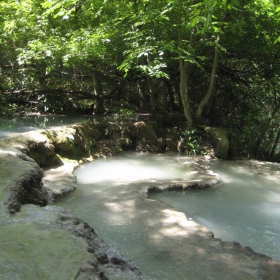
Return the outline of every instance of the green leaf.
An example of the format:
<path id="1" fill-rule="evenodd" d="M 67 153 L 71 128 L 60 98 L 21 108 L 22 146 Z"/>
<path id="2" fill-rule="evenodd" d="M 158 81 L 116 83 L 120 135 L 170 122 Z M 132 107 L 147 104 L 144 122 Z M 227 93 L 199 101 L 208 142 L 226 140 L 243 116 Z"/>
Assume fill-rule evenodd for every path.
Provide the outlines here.
<path id="1" fill-rule="evenodd" d="M 59 2 L 53 5 L 53 2 L 47 1 L 41 4 L 43 8 L 47 8 L 47 10 L 42 14 L 44 15 L 48 15 L 52 13 L 54 11 L 60 8 L 61 6 L 62 8 L 62 2 Z"/>

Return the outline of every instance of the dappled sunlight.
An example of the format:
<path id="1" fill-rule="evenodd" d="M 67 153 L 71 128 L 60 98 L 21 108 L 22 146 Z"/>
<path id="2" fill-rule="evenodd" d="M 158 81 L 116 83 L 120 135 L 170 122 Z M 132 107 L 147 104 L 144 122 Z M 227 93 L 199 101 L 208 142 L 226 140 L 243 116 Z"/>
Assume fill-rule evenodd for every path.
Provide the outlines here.
<path id="1" fill-rule="evenodd" d="M 61 166 L 53 169 L 49 169 L 45 174 L 44 179 L 45 182 L 50 181 L 58 180 L 63 179 L 76 167 L 78 166 L 78 163 L 76 162 L 63 162 L 65 163 Z"/>
<path id="2" fill-rule="evenodd" d="M 90 172 L 86 169 L 80 172 L 79 171 L 80 183 L 96 183 L 104 181 L 113 181 L 114 183 L 127 182 L 131 182 L 150 178 L 157 177 L 163 177 L 165 172 L 155 167 L 136 166 L 134 162 L 126 161 L 128 162 L 111 162 L 97 163 L 93 170 L 90 166 Z"/>
<path id="3" fill-rule="evenodd" d="M 109 159 L 101 161 L 89 163 L 84 165 L 75 172 L 79 178 L 79 183 L 82 184 L 98 183 L 106 181 L 110 184 L 118 185 L 136 182 L 142 180 L 144 181 L 155 182 L 159 179 L 166 179 L 164 180 L 175 178 L 189 179 L 195 177 L 199 172 L 195 170 L 187 170 L 178 168 L 179 166 L 175 164 L 171 165 L 169 159 L 166 163 L 164 157 L 156 160 L 152 157 L 142 156 L 138 160 L 124 159 L 120 160 L 116 159 Z"/>
<path id="4" fill-rule="evenodd" d="M 179 236 L 186 236 L 186 237 L 190 235 L 190 232 L 189 232 L 184 229 L 183 229 L 179 226 L 175 225 L 175 226 L 163 228 L 159 230 L 159 234 L 160 233 L 166 236 L 170 236 L 174 237 Z"/>
<path id="5" fill-rule="evenodd" d="M 259 210 L 266 214 L 268 219 L 272 218 L 276 218 L 276 217 L 280 218 L 280 212 L 280 208 L 278 202 L 276 204 L 273 200 L 273 203 L 269 202 L 265 203 L 263 203 L 259 206 Z M 280 222 L 280 219 L 279 220 L 277 223 Z"/>
<path id="6" fill-rule="evenodd" d="M 200 172 L 198 171 L 188 171 L 188 174 L 189 176 L 198 174 Z"/>
<path id="7" fill-rule="evenodd" d="M 193 164 L 193 159 L 191 158 L 179 158 L 181 157 L 177 158 L 177 162 L 182 166 L 185 166 Z"/>
<path id="8" fill-rule="evenodd" d="M 110 222 L 115 225 L 123 225 L 131 223 L 132 219 L 136 218 L 135 217 L 135 201 L 133 200 L 118 200 L 118 202 L 108 202 L 104 203 L 104 205 L 107 209 L 107 214 L 110 219 Z"/>
<path id="9" fill-rule="evenodd" d="M 171 158 L 164 155 L 159 156 L 142 154 L 137 154 L 132 161 L 127 155 L 124 159 L 106 159 L 87 164 L 76 170 L 75 174 L 78 178 L 78 193 L 83 196 L 73 198 L 74 194 L 65 199 L 71 203 L 70 208 L 77 215 L 89 223 L 104 240 L 118 247 L 141 268 L 152 269 L 152 271 L 163 272 L 166 276 L 153 279 L 184 279 L 185 275 L 192 275 L 194 279 L 199 279 L 198 275 L 202 275 L 206 278 L 223 279 L 230 268 L 232 279 L 237 279 L 241 272 L 250 276 L 257 275 L 254 268 L 258 269 L 260 261 L 253 260 L 253 266 L 251 255 L 243 252 L 214 238 L 210 230 L 217 233 L 209 227 L 214 226 L 231 238 L 229 241 L 237 240 L 228 234 L 240 229 L 248 233 L 245 237 L 249 244 L 240 243 L 254 248 L 251 243 L 258 238 L 251 236 L 259 231 L 259 227 L 256 231 L 250 224 L 241 225 L 241 221 L 245 216 L 260 223 L 259 217 L 254 218 L 254 213 L 259 213 L 266 209 L 270 213 L 274 210 L 261 203 L 260 197 L 264 197 L 265 201 L 277 205 L 279 201 L 278 193 L 264 186 L 263 182 L 257 183 L 261 177 L 250 174 L 248 166 L 240 168 L 236 165 L 230 166 L 230 162 L 221 166 L 224 183 L 205 190 L 197 190 L 161 192 L 156 200 L 151 196 L 147 199 L 147 188 L 152 187 L 164 188 L 174 184 L 181 184 L 187 186 L 190 182 L 199 186 L 216 175 L 219 171 L 208 169 L 206 173 L 199 169 L 195 169 L 190 159 L 185 158 L 179 162 L 179 156 Z M 265 228 L 262 238 L 266 238 L 275 243 L 275 248 L 277 252 L 277 237 L 274 233 L 272 225 Z M 180 198 L 190 198 L 181 204 L 189 206 L 187 211 L 178 209 Z M 165 201 L 162 196 L 173 196 L 177 198 L 172 202 Z M 225 226 L 219 224 L 220 215 L 227 217 Z M 248 202 L 257 201 L 254 209 L 249 208 Z M 256 191 L 265 191 L 267 195 L 256 195 Z M 233 182 L 234 186 L 228 187 L 226 180 Z M 244 186 L 244 180 L 249 181 L 249 185 Z M 242 207 L 246 207 L 246 213 L 242 213 Z M 234 217 L 238 218 L 237 222 L 231 222 Z M 224 181 L 224 175 L 229 176 Z M 262 243 L 263 248 L 268 244 Z M 202 209 L 202 214 L 197 211 Z M 182 212 L 175 211 L 172 206 L 177 210 Z M 64 203 L 63 208 L 68 204 Z M 211 212 L 211 208 L 216 211 Z"/>
<path id="10" fill-rule="evenodd" d="M 147 226 L 152 227 L 156 226 L 159 222 L 158 220 L 153 217 L 151 218 L 149 218 L 148 211 L 141 211 L 141 214 L 147 215 L 147 220 L 146 218 L 145 222 Z"/>
<path id="11" fill-rule="evenodd" d="M 274 172 L 276 173 L 271 175 L 269 174 L 264 174 L 265 178 L 270 181 L 273 182 L 278 185 L 280 181 L 280 171 L 276 172 Z"/>
<path id="12" fill-rule="evenodd" d="M 228 183 L 237 182 L 241 184 L 247 183 L 251 180 L 258 180 L 260 184 L 264 184 L 263 179 L 267 180 L 268 183 L 273 182 L 278 185 L 280 178 L 280 163 L 265 162 L 254 160 L 244 160 L 242 161 L 235 161 L 231 162 L 227 161 L 223 162 L 223 166 L 219 165 L 219 172 L 224 182 Z M 215 168 L 216 163 L 213 163 L 212 167 Z M 231 176 L 234 174 L 239 176 Z"/>
<path id="13" fill-rule="evenodd" d="M 8 119 L 0 119 L 0 138 L 7 137 L 12 137 L 20 135 L 20 133 L 42 129 L 54 129 L 63 125 L 68 125 L 85 122 L 86 121 L 93 121 L 97 116 L 87 116 L 83 115 L 83 116 L 77 115 L 70 117 L 71 116 L 55 115 L 50 116 L 40 115 L 29 115 L 22 118 L 16 118 L 12 120 Z"/>
<path id="14" fill-rule="evenodd" d="M 121 201 L 117 203 L 113 202 L 104 203 L 107 208 L 113 212 L 117 212 L 126 213 L 124 212 L 129 211 L 130 215 L 135 209 L 135 201 L 133 200 L 128 200 L 124 201 Z"/>
<path id="15" fill-rule="evenodd" d="M 29 134 L 32 140 L 32 141 L 37 142 L 44 142 L 48 140 L 46 136 L 40 133 L 40 131 L 36 131 L 38 130 L 34 131 L 30 131 Z"/>
<path id="16" fill-rule="evenodd" d="M 208 252 L 202 247 L 196 247 L 195 250 L 197 254 L 202 255 L 206 254 Z"/>
<path id="17" fill-rule="evenodd" d="M 266 195 L 265 200 L 273 203 L 278 203 L 280 206 L 280 190 L 279 188 L 279 192 L 273 191 L 268 191 L 268 193 Z"/>
<path id="18" fill-rule="evenodd" d="M 7 155 L 5 154 L 9 154 L 15 156 L 16 156 L 16 153 L 11 151 L 4 151 L 0 149 L 0 154 Z"/>
<path id="19" fill-rule="evenodd" d="M 115 212 L 121 212 L 123 211 L 123 207 L 118 203 L 105 203 L 105 206 L 109 208 L 110 211 Z"/>
<path id="20" fill-rule="evenodd" d="M 91 192 L 89 193 L 95 194 L 99 194 L 103 192 L 101 189 L 93 189 L 89 191 Z"/>
<path id="21" fill-rule="evenodd" d="M 239 162 L 217 162 L 212 165 L 213 170 L 221 175 L 223 183 L 207 190 L 201 191 L 190 191 L 181 193 L 177 191 L 149 194 L 149 198 L 156 199 L 173 206 L 175 210 L 185 212 L 187 217 L 191 218 L 196 222 L 206 227 L 215 234 L 215 237 L 220 238 L 226 241 L 237 241 L 244 246 L 248 246 L 257 251 L 268 255 L 278 261 L 280 257 L 279 253 L 280 247 L 279 239 L 280 221 L 280 196 L 279 181 L 275 183 L 267 178 L 268 174 L 274 178 L 278 178 L 278 175 L 274 176 L 275 172 L 279 172 L 279 165 L 273 165 L 264 163 L 258 164 L 262 169 L 256 170 L 255 165 L 259 162 L 252 163 L 248 161 L 241 161 Z M 260 172 L 265 170 L 265 174 Z"/>
<path id="22" fill-rule="evenodd" d="M 243 185 L 245 184 L 249 184 L 250 180 L 254 180 L 258 179 L 260 182 L 264 176 L 265 178 L 271 175 L 271 180 L 275 174 L 275 172 L 271 172 L 272 169 L 264 163 L 256 161 L 254 162 L 247 160 L 241 161 L 223 161 L 222 165 L 218 162 L 211 164 L 211 169 L 215 170 L 215 166 L 218 165 L 219 174 L 221 177 L 223 182 L 228 183 L 238 183 Z M 274 179 L 275 181 L 275 176 Z"/>
<path id="23" fill-rule="evenodd" d="M 179 212 L 175 211 L 172 209 L 165 209 L 161 211 L 164 217 L 164 218 L 161 219 L 162 226 L 159 230 L 159 234 L 160 233 L 166 236 L 189 236 L 191 232 L 192 228 L 197 228 L 198 225 L 193 221 L 187 219 L 184 213 Z"/>
<path id="24" fill-rule="evenodd" d="M 210 170 L 206 172 L 208 173 L 206 174 L 213 176 L 219 176 L 219 174 L 214 172 L 215 171 Z"/>

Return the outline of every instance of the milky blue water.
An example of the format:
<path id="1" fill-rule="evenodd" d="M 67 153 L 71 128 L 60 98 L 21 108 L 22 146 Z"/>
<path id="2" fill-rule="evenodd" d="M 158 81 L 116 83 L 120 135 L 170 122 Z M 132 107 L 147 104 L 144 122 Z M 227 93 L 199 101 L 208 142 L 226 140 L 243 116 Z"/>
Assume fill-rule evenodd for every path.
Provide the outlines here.
<path id="1" fill-rule="evenodd" d="M 215 233 L 215 237 L 220 238 L 226 241 L 238 241 L 242 245 L 251 247 L 254 251 L 266 254 L 280 263 L 280 165 L 276 164 L 254 161 L 223 161 L 221 162 L 212 163 L 211 169 L 222 177 L 222 182 L 213 188 L 205 190 L 191 191 L 182 193 L 168 192 L 157 194 L 151 194 L 150 197 L 164 202 L 173 206 L 176 210 L 184 212 L 188 217 L 205 226 Z"/>
<path id="2" fill-rule="evenodd" d="M 78 187 L 76 191 L 58 201 L 57 205 L 72 210 L 74 214 L 91 225 L 104 240 L 116 247 L 120 248 L 127 258 L 132 260 L 147 278 L 159 280 L 168 279 L 237 279 L 239 270 L 245 273 L 240 262 L 243 257 L 239 252 L 233 250 L 220 259 L 216 260 L 215 249 L 198 243 L 192 244 L 194 239 L 186 240 L 183 234 L 187 234 L 180 225 L 180 221 L 173 217 L 165 217 L 171 204 L 177 211 L 185 212 L 188 219 L 187 224 L 192 220 L 205 226 L 219 238 L 230 241 L 238 241 L 242 245 L 252 247 L 255 251 L 266 254 L 276 260 L 280 261 L 279 227 L 280 223 L 280 208 L 279 165 L 259 162 L 221 162 L 213 163 L 211 168 L 221 175 L 223 182 L 212 188 L 196 191 L 189 191 L 181 193 L 171 192 L 149 194 L 149 201 L 141 191 L 152 185 L 168 180 L 194 180 L 197 175 L 189 165 L 193 159 L 174 156 L 133 154 L 133 155 L 97 161 L 82 166 L 74 172 L 78 180 Z M 250 259 L 244 258 L 244 269 L 250 265 Z M 165 202 L 159 207 L 156 200 Z M 258 271 L 258 267 L 252 265 L 251 269 Z M 228 276 L 228 266 L 232 268 Z"/>

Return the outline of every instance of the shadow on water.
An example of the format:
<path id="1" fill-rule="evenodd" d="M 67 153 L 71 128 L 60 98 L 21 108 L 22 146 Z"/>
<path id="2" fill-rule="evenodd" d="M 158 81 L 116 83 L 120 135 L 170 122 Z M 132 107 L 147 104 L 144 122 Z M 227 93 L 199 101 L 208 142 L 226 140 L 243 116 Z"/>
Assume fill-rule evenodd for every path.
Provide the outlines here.
<path id="1" fill-rule="evenodd" d="M 223 182 L 214 188 L 200 192 L 196 191 L 185 193 L 154 194 L 149 196 L 171 205 L 177 210 L 186 213 L 188 217 L 205 226 L 216 234 L 215 236 L 227 241 L 239 241 L 242 245 L 252 247 L 255 251 L 266 254 L 279 262 L 280 258 L 280 208 L 279 204 L 280 200 L 280 191 L 279 184 L 274 183 L 280 180 L 279 173 L 279 165 L 259 162 L 243 161 L 245 162 L 230 162 L 214 163 L 212 167 L 214 171 L 220 174 Z"/>
<path id="2" fill-rule="evenodd" d="M 123 159 L 119 158 L 99 161 L 84 165 L 75 171 L 78 179 L 78 190 L 58 201 L 58 205 L 71 210 L 80 218 L 89 223 L 104 240 L 120 248 L 128 259 L 132 259 L 148 279 L 226 279 L 238 279 L 241 271 L 244 279 L 258 278 L 258 263 L 248 258 L 245 252 L 239 253 L 221 245 L 219 240 L 208 237 L 209 233 L 207 229 L 201 226 L 191 219 L 186 217 L 184 213 L 175 211 L 168 204 L 173 205 L 177 210 L 177 205 L 167 202 L 167 204 L 146 197 L 146 191 L 149 186 L 165 184 L 173 180 L 188 180 L 197 179 L 200 174 L 191 158 L 174 156 L 170 157 L 165 156 L 133 154 L 127 156 Z M 220 192 L 221 186 L 205 191 L 194 191 L 178 195 L 182 197 L 196 197 L 194 204 L 202 205 L 207 199 L 211 200 L 212 196 L 200 202 L 196 199 L 204 192 L 215 194 L 218 198 L 222 196 Z M 201 215 L 201 219 L 208 220 L 207 216 Z M 157 199 L 162 200 L 162 194 Z M 227 273 L 230 268 L 231 274 Z"/>

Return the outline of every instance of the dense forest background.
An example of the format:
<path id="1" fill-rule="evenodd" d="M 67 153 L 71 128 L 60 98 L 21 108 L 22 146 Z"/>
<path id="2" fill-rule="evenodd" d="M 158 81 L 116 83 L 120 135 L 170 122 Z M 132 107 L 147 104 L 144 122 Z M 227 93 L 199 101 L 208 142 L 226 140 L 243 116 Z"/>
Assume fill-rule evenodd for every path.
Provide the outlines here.
<path id="1" fill-rule="evenodd" d="M 203 123 L 208 125 L 221 127 L 229 131 L 238 154 L 255 158 L 272 158 L 279 152 L 280 122 L 280 63 L 280 7 L 277 2 L 268 0 L 110 0 L 5 0 L 0 2 L 1 15 L 0 20 L 0 105 L 2 117 L 8 117 L 16 114 L 38 112 L 55 114 L 100 113 L 107 111 L 128 114 L 139 112 L 152 112 L 166 117 L 176 115 L 184 122 L 191 126 Z"/>

